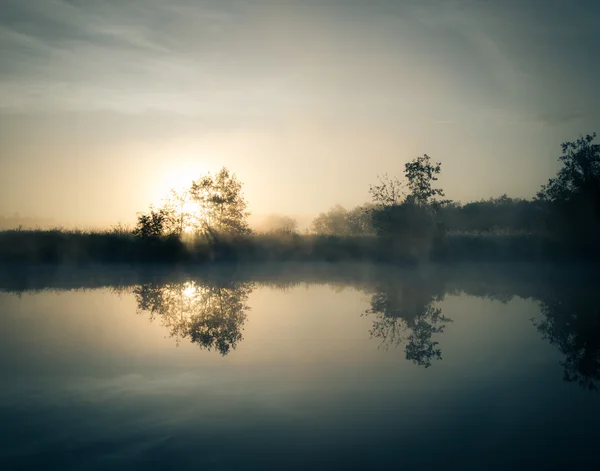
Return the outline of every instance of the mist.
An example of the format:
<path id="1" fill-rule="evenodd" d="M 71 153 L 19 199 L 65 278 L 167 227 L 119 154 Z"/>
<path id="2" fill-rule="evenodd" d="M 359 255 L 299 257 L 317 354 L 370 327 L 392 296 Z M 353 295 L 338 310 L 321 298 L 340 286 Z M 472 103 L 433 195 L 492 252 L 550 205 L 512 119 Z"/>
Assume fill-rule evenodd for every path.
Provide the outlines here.
<path id="1" fill-rule="evenodd" d="M 600 298 L 598 288 L 600 256 L 600 81 L 600 1 L 583 0 L 0 0 L 0 424 L 0 469 L 255 470 L 471 470 L 600 469 Z"/>

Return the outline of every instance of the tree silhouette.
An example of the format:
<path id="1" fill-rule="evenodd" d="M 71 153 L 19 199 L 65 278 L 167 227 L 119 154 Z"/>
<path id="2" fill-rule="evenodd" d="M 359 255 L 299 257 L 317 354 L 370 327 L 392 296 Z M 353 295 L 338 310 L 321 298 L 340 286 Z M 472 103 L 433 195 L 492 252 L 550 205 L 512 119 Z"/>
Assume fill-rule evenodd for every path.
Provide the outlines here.
<path id="1" fill-rule="evenodd" d="M 136 226 L 133 231 L 134 235 L 143 239 L 152 239 L 160 237 L 168 233 L 170 225 L 170 214 L 168 210 L 164 208 L 156 209 L 152 206 L 148 213 L 138 213 L 138 221 Z"/>
<path id="2" fill-rule="evenodd" d="M 421 206 L 431 206 L 435 208 L 449 201 L 443 200 L 437 200 L 436 197 L 444 197 L 443 189 L 433 188 L 432 183 L 438 180 L 438 176 L 441 172 L 441 162 L 432 163 L 430 158 L 426 153 L 405 164 L 405 174 L 410 192 L 408 198 L 413 202 Z"/>
<path id="3" fill-rule="evenodd" d="M 562 153 L 559 159 L 563 164 L 556 177 L 550 179 L 547 184 L 543 186 L 537 196 L 545 201 L 554 202 L 567 201 L 576 197 L 580 194 L 594 189 L 600 177 L 600 145 L 591 143 L 598 136 L 594 133 L 580 138 L 573 142 L 566 142 L 561 145 Z"/>
<path id="4" fill-rule="evenodd" d="M 473 232 L 508 231 L 515 232 L 541 232 L 543 228 L 543 212 L 540 202 L 508 197 L 504 194 L 499 197 L 485 200 L 475 201 L 464 204 L 453 203 L 444 205 L 440 208 L 446 227 L 450 230 Z"/>
<path id="5" fill-rule="evenodd" d="M 558 158 L 563 164 L 556 177 L 550 179 L 547 184 L 543 185 L 537 196 L 539 200 L 547 204 L 550 211 L 548 219 L 552 230 L 563 236 L 567 236 L 573 242 L 581 241 L 585 243 L 590 242 L 595 245 L 598 241 L 598 235 L 600 231 L 600 145 L 591 143 L 597 137 L 596 133 L 580 138 L 573 142 L 566 142 L 562 144 L 562 155 Z"/>
<path id="6" fill-rule="evenodd" d="M 190 188 L 181 190 L 171 190 L 168 196 L 164 199 L 162 207 L 157 209 L 151 207 L 149 213 L 138 213 L 138 222 L 133 234 L 142 238 L 156 238 L 169 235 L 180 236 L 185 232 L 214 237 L 218 234 L 238 235 L 247 235 L 251 233 L 247 220 L 250 213 L 246 210 L 247 204 L 242 194 L 242 185 L 234 174 L 224 167 L 214 176 L 208 173 L 192 183 Z"/>
<path id="7" fill-rule="evenodd" d="M 371 186 L 369 191 L 375 206 L 370 212 L 373 226 L 377 235 L 386 238 L 403 239 L 405 245 L 413 246 L 419 252 L 427 252 L 431 247 L 431 242 L 438 236 L 443 234 L 443 224 L 438 220 L 439 208 L 450 201 L 436 199 L 444 196 L 444 191 L 433 187 L 433 182 L 437 181 L 437 176 L 441 171 L 441 163 L 432 163 L 429 155 L 425 154 L 406 163 L 404 172 L 407 184 L 403 184 L 398 178 L 379 177 L 379 184 Z"/>
<path id="8" fill-rule="evenodd" d="M 381 208 L 396 206 L 405 202 L 407 195 L 405 189 L 405 185 L 396 177 L 390 178 L 386 173 L 382 176 L 378 176 L 379 184 L 371 185 L 369 191 L 374 204 Z"/>
<path id="9" fill-rule="evenodd" d="M 208 350 L 216 350 L 224 356 L 237 347 L 242 338 L 242 329 L 248 310 L 247 299 L 254 286 L 250 283 L 234 282 L 202 284 L 192 281 L 181 283 L 168 283 L 162 284 L 148 283 L 136 286 L 133 290 L 137 303 L 138 313 L 148 313 L 151 320 L 159 319 L 162 325 L 168 329 L 169 335 L 179 341 L 186 338 Z"/>
<path id="10" fill-rule="evenodd" d="M 199 214 L 202 218 L 204 223 L 202 229 L 207 229 L 214 232 L 238 235 L 246 235 L 251 233 L 247 220 L 250 213 L 246 210 L 247 204 L 242 194 L 242 185 L 234 174 L 224 167 L 214 176 L 208 174 L 193 182 L 190 189 L 191 199 L 199 205 Z"/>

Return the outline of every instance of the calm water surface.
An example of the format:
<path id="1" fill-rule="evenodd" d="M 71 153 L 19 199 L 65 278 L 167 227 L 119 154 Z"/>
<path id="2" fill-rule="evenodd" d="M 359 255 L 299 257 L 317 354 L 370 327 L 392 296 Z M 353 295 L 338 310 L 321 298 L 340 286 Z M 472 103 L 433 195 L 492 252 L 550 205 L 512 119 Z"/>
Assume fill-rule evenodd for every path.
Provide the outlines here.
<path id="1" fill-rule="evenodd" d="M 325 270 L 317 266 L 300 269 L 291 266 L 271 272 L 183 273 L 57 272 L 6 272 L 0 281 L 0 469 L 196 469 L 200 470 L 375 469 L 582 469 L 600 469 L 600 396 L 595 390 L 600 378 L 600 294 L 591 273 L 573 268 L 548 273 L 548 267 L 471 267 L 449 270 L 438 267 L 408 271 L 356 266 Z"/>

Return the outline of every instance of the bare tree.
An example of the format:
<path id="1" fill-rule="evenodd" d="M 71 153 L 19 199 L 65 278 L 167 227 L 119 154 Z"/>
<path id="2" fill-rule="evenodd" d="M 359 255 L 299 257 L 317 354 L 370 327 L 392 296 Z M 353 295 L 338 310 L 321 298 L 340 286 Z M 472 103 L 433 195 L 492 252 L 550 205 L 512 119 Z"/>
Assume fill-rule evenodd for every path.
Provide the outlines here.
<path id="1" fill-rule="evenodd" d="M 180 191 L 175 190 L 171 190 L 165 199 L 163 208 L 169 216 L 169 228 L 170 232 L 180 235 L 187 231 L 191 231 L 197 224 L 197 208 L 191 208 L 192 199 L 189 189 L 185 189 Z"/>
<path id="2" fill-rule="evenodd" d="M 382 176 L 378 176 L 379 184 L 370 186 L 369 192 L 371 195 L 373 202 L 378 205 L 384 207 L 389 207 L 398 205 L 406 200 L 406 193 L 404 189 L 407 186 L 401 182 L 397 177 L 391 178 L 386 174 Z"/>

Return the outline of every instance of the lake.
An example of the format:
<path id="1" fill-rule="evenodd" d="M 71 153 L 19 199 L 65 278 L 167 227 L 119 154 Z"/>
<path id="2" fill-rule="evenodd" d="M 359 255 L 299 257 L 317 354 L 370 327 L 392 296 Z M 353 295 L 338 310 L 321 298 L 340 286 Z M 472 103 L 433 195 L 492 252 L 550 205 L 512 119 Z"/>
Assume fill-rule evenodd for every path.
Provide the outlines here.
<path id="1" fill-rule="evenodd" d="M 320 264 L 208 269 L 145 267 L 5 267 L 0 270 L 0 469 L 148 469 L 251 470 L 336 469 L 583 470 L 600 469 L 600 394 L 600 293 L 594 266 L 489 265 L 423 266 L 409 270 L 384 266 Z"/>

